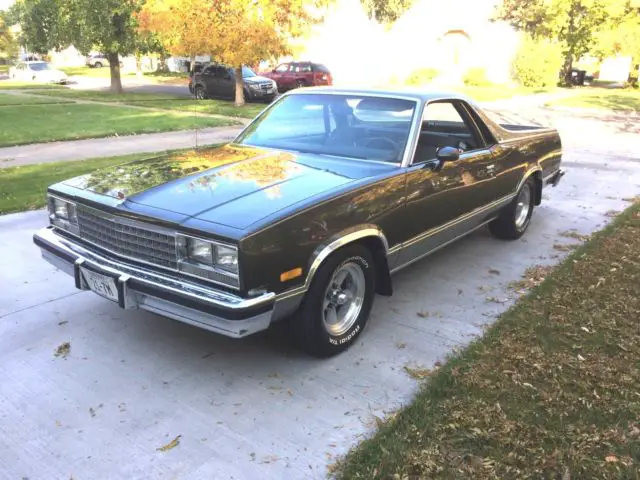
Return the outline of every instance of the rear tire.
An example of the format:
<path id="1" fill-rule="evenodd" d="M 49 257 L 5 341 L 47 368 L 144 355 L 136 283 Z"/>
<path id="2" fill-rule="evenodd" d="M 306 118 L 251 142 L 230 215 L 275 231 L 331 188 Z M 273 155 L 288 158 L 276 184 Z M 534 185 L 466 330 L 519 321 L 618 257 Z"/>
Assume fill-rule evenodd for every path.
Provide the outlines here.
<path id="1" fill-rule="evenodd" d="M 104 65 L 100 62 L 95 62 L 94 67 L 97 68 L 102 68 L 103 66 Z"/>
<path id="2" fill-rule="evenodd" d="M 525 232 L 529 225 L 534 208 L 536 187 L 535 180 L 533 177 L 529 177 L 524 183 L 514 199 L 502 212 L 498 218 L 489 223 L 489 228 L 492 234 L 498 238 L 514 240 L 520 238 Z"/>
<path id="3" fill-rule="evenodd" d="M 296 88 L 302 88 L 306 86 L 305 82 L 302 80 L 297 80 L 296 84 Z"/>
<path id="4" fill-rule="evenodd" d="M 365 246 L 355 244 L 341 248 L 328 257 L 317 271 L 299 309 L 290 320 L 291 335 L 296 346 L 312 356 L 327 357 L 335 355 L 345 350 L 354 343 L 366 326 L 373 303 L 375 291 L 375 268 L 372 254 Z"/>

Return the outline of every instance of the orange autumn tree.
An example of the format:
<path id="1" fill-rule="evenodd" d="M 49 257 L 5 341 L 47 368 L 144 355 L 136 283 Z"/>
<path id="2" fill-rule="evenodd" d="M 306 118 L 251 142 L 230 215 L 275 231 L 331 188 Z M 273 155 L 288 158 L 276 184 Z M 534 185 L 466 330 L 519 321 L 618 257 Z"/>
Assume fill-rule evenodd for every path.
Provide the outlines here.
<path id="1" fill-rule="evenodd" d="M 194 57 L 199 54 L 211 53 L 215 42 L 215 36 L 212 31 L 214 26 L 218 20 L 219 16 L 214 10 L 203 8 L 203 0 L 147 0 L 138 15 L 139 26 L 142 32 L 155 34 L 166 51 L 174 55 L 190 57 L 192 68 L 194 63 Z"/>
<path id="2" fill-rule="evenodd" d="M 142 28 L 157 35 L 170 53 L 183 55 L 210 54 L 216 61 L 234 67 L 236 74 L 236 88 L 235 103 L 239 106 L 244 104 L 242 65 L 254 65 L 262 60 L 289 54 L 291 40 L 304 35 L 312 25 L 321 19 L 320 10 L 331 0 L 147 0 L 139 19 Z"/>

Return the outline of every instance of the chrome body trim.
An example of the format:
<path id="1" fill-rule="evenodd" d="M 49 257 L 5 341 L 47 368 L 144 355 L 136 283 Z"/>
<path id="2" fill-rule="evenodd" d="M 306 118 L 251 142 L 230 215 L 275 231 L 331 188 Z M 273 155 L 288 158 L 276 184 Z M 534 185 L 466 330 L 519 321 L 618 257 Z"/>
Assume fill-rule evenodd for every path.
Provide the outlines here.
<path id="1" fill-rule="evenodd" d="M 303 288 L 306 292 L 316 272 L 324 260 L 332 253 L 338 249 L 348 244 L 361 239 L 369 237 L 377 238 L 382 242 L 386 255 L 389 249 L 388 242 L 386 237 L 380 228 L 374 225 L 367 225 L 365 226 L 355 227 L 343 233 L 328 244 L 318 247 L 314 253 L 311 260 L 303 287 L 299 287 L 296 290 Z"/>
<path id="2" fill-rule="evenodd" d="M 516 195 L 511 194 L 482 207 L 478 208 L 443 225 L 428 230 L 394 247 L 388 254 L 399 252 L 402 263 L 392 268 L 390 272 L 393 273 L 415 262 L 484 225 L 494 219 L 492 215 L 508 204 Z M 402 254 L 408 251 L 414 253 L 405 262 L 402 258 Z"/>
<path id="3" fill-rule="evenodd" d="M 34 241 L 41 249 L 43 258 L 56 267 L 75 278 L 77 288 L 84 290 L 89 289 L 80 272 L 80 266 L 114 278 L 121 293 L 119 303 L 122 308 L 131 309 L 137 308 L 151 311 L 182 322 L 231 337 L 243 337 L 267 328 L 271 322 L 281 318 L 280 312 L 288 311 L 285 304 L 276 308 L 276 296 L 272 291 L 253 298 L 244 298 L 228 292 L 193 283 L 181 277 L 170 276 L 124 263 L 95 253 L 59 234 L 51 227 L 45 227 L 34 234 Z"/>

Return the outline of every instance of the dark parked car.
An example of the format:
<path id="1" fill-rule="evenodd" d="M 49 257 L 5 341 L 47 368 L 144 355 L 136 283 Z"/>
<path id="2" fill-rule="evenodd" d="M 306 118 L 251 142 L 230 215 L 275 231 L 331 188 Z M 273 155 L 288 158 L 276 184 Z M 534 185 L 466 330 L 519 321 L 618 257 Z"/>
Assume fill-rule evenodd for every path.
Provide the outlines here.
<path id="1" fill-rule="evenodd" d="M 562 176 L 560 139 L 556 129 L 497 124 L 464 96 L 391 91 L 319 89 L 294 90 L 277 100 L 244 129 L 231 144 L 191 154 L 172 154 L 107 168 L 50 186 L 47 193 L 51 225 L 33 236 L 45 259 L 72 276 L 78 289 L 91 290 L 125 308 L 140 308 L 231 337 L 242 337 L 264 329 L 276 321 L 287 319 L 294 338 L 304 350 L 322 357 L 347 349 L 365 329 L 375 294 L 392 295 L 391 274 L 485 224 L 497 238 L 516 239 L 525 233 L 545 185 L 556 185 Z"/>
<path id="2" fill-rule="evenodd" d="M 235 73 L 234 69 L 223 65 L 215 64 L 211 64 L 206 66 L 199 72 L 194 73 L 189 82 L 189 90 L 198 99 L 204 99 L 213 97 L 228 98 L 234 98 L 236 85 Z M 272 101 L 278 93 L 276 84 L 273 80 L 257 75 L 248 67 L 242 67 L 243 74 L 244 94 L 245 100 L 250 101 L 261 100 Z"/>
<path id="3" fill-rule="evenodd" d="M 321 64 L 309 62 L 293 62 L 280 64 L 269 73 L 263 73 L 263 75 L 276 81 L 279 91 L 284 92 L 296 88 L 312 86 L 328 86 L 332 85 L 332 76 L 327 67 Z"/>

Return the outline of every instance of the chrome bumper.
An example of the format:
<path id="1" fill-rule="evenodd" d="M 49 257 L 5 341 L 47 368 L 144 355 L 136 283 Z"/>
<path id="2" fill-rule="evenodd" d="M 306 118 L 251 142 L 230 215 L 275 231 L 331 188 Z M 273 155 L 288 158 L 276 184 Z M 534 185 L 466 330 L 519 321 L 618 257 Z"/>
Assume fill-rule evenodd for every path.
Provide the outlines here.
<path id="1" fill-rule="evenodd" d="M 73 277 L 77 288 L 85 291 L 89 288 L 80 271 L 80 267 L 115 278 L 118 291 L 118 303 L 121 308 L 130 309 L 142 309 L 211 331 L 235 338 L 243 337 L 268 328 L 272 321 L 294 310 L 299 302 L 276 302 L 276 295 L 270 292 L 248 299 L 226 292 L 135 266 L 94 253 L 78 243 L 58 234 L 51 226 L 34 233 L 34 242 L 41 250 L 43 258 L 56 267 Z M 279 303 L 278 314 L 274 314 L 276 303 Z"/>

